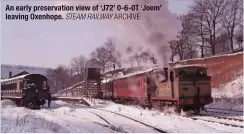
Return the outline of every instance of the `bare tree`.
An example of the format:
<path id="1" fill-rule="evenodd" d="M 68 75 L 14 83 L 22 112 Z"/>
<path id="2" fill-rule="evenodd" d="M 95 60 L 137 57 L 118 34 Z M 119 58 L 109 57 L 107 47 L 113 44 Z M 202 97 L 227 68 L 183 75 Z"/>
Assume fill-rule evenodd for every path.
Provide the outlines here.
<path id="1" fill-rule="evenodd" d="M 170 58 L 173 63 L 175 58 L 177 56 L 177 52 L 175 48 L 176 46 L 174 45 L 177 45 L 173 43 L 175 42 L 170 41 L 172 42 L 169 42 L 171 50 L 171 57 Z"/>
<path id="2" fill-rule="evenodd" d="M 237 42 L 239 47 L 244 47 L 242 46 L 243 42 L 243 25 L 240 25 L 240 27 L 237 32 L 235 36 L 236 42 Z"/>
<path id="3" fill-rule="evenodd" d="M 224 20 L 222 21 L 223 25 L 227 32 L 228 37 L 230 41 L 231 50 L 235 49 L 234 48 L 234 42 L 233 44 L 234 38 L 234 33 L 237 26 L 241 23 L 242 23 L 243 19 L 243 0 L 230 0 L 226 10 L 227 10 Z"/>
<path id="4" fill-rule="evenodd" d="M 87 62 L 87 58 L 84 56 L 83 55 L 76 57 L 72 58 L 70 64 L 72 69 L 80 76 L 80 80 L 82 81 L 85 69 Z"/>
<path id="5" fill-rule="evenodd" d="M 212 55 L 215 55 L 216 53 L 215 49 L 216 45 L 216 36 L 220 34 L 222 32 L 223 28 L 221 25 L 222 21 L 224 18 L 226 14 L 226 10 L 225 10 L 228 4 L 228 0 L 195 0 L 194 3 L 193 7 L 196 11 L 200 11 L 201 15 L 200 14 L 203 23 L 202 23 L 208 32 L 208 39 L 206 39 L 210 46 Z"/>
<path id="6" fill-rule="evenodd" d="M 104 45 L 97 48 L 90 54 L 91 58 L 89 61 L 89 64 L 93 66 L 96 66 L 101 67 L 103 72 L 107 69 L 113 68 L 116 64 L 120 69 L 121 65 L 120 54 L 116 49 L 115 40 L 116 42 L 115 38 L 108 38 Z"/>
<path id="7" fill-rule="evenodd" d="M 228 33 L 223 33 L 219 35 L 216 39 L 216 53 L 220 54 L 229 53 L 231 51 L 232 51 L 230 44 L 230 40 L 228 38 Z"/>
<path id="8" fill-rule="evenodd" d="M 157 64 L 157 58 L 156 60 L 155 55 L 148 51 L 145 51 L 141 53 L 141 56 L 142 58 L 145 62 L 150 61 L 152 62 L 150 63 Z"/>
<path id="9" fill-rule="evenodd" d="M 197 52 L 196 50 L 198 46 L 197 47 L 198 38 L 196 33 L 199 32 L 196 30 L 196 26 L 193 24 L 195 24 L 192 18 L 191 14 L 187 14 L 189 15 L 185 15 L 181 16 L 182 24 L 181 38 L 182 42 L 186 48 L 184 56 L 184 59 L 191 59 L 197 57 Z"/>
<path id="10" fill-rule="evenodd" d="M 59 65 L 56 69 L 52 69 L 48 70 L 47 75 L 51 89 L 55 90 L 55 91 L 64 89 L 65 88 L 69 86 L 70 85 L 70 81 L 69 81 L 71 76 L 70 75 L 69 68 L 63 65 Z"/>
<path id="11" fill-rule="evenodd" d="M 174 61 L 174 57 L 178 56 L 180 60 L 187 59 L 191 59 L 197 57 L 197 50 L 196 52 L 197 44 L 197 40 L 196 35 L 195 33 L 197 32 L 195 28 L 193 18 L 189 15 L 184 15 L 179 17 L 179 18 L 182 22 L 182 30 L 180 33 L 180 34 L 176 39 L 169 42 L 171 50 L 171 61 Z"/>
<path id="12" fill-rule="evenodd" d="M 204 52 L 205 48 L 207 47 L 205 42 L 207 33 L 208 33 L 206 26 L 204 25 L 203 16 L 203 12 L 201 8 L 200 9 L 195 6 L 193 6 L 188 14 L 184 15 L 183 18 L 184 18 L 182 23 L 184 23 L 186 24 L 183 24 L 183 28 L 187 27 L 187 32 L 190 36 L 190 38 L 194 44 L 200 48 L 200 54 L 201 58 L 203 58 L 205 57 Z"/>
<path id="13" fill-rule="evenodd" d="M 110 61 L 110 54 L 104 46 L 100 46 L 102 47 L 96 48 L 96 50 L 91 53 L 91 61 L 93 65 L 97 65 L 102 68 L 103 73 L 104 72 L 106 68 L 106 64 Z"/>
<path id="14" fill-rule="evenodd" d="M 178 36 L 178 39 L 177 40 L 173 40 L 169 42 L 171 50 L 173 50 L 173 53 L 174 55 L 179 57 L 179 60 L 183 60 L 184 59 L 186 47 L 185 46 L 182 39 Z"/>
<path id="15" fill-rule="evenodd" d="M 110 55 L 109 60 L 110 65 L 107 66 L 110 67 L 112 66 L 113 68 L 116 64 L 118 67 L 119 68 L 121 68 L 121 61 L 120 57 L 121 57 L 120 53 L 116 50 L 116 39 L 112 37 L 108 38 L 104 45 L 104 46 L 109 54 Z"/>

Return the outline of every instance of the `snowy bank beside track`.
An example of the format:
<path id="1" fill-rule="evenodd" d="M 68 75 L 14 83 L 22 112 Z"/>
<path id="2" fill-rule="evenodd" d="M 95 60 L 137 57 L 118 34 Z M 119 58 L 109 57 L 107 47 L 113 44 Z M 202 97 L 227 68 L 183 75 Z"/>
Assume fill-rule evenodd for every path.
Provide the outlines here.
<path id="1" fill-rule="evenodd" d="M 46 105 L 39 110 L 31 110 L 21 107 L 16 107 L 12 101 L 6 100 L 1 101 L 2 108 L 1 110 L 2 120 L 2 124 L 1 128 L 2 132 L 49 132 L 53 133 L 60 132 L 106 132 L 132 132 L 130 133 L 139 132 L 150 132 L 155 133 L 156 131 L 151 128 L 136 122 L 132 120 L 127 119 L 119 115 L 114 114 L 106 111 L 110 111 L 126 116 L 168 132 L 214 132 L 243 132 L 243 129 L 230 126 L 226 126 L 221 124 L 199 120 L 194 120 L 190 118 L 186 118 L 173 112 L 173 108 L 166 108 L 163 112 L 155 110 L 156 109 L 151 110 L 143 109 L 137 106 L 128 106 L 114 103 L 113 101 L 94 99 L 84 98 L 90 106 L 83 105 L 81 104 L 77 105 L 71 104 L 61 101 L 53 101 L 49 110 Z M 105 111 L 100 111 L 95 109 L 100 109 Z"/>
<path id="2" fill-rule="evenodd" d="M 241 77 L 238 77 L 234 80 L 228 83 L 221 85 L 220 88 L 213 88 L 212 91 L 212 96 L 214 100 L 212 104 L 205 106 L 208 107 L 217 108 L 226 109 L 241 110 L 242 112 L 243 108 L 243 76 L 239 76 Z"/>

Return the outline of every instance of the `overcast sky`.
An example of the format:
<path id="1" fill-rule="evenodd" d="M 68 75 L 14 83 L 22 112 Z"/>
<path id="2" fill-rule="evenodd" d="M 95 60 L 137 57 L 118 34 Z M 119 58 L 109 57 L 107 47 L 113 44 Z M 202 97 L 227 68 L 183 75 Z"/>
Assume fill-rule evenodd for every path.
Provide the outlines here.
<path id="1" fill-rule="evenodd" d="M 34 21 L 5 21 L 5 11 L 6 4 L 12 4 L 17 5 L 25 3 L 32 4 L 36 4 L 38 3 L 29 0 L 24 2 L 14 1 L 3 1 L 2 4 L 2 32 L 1 59 L 2 64 L 8 64 L 23 65 L 43 67 L 50 67 L 54 68 L 58 65 L 63 64 L 68 65 L 72 57 L 77 56 L 81 54 L 88 56 L 91 51 L 98 46 L 102 45 L 106 40 L 109 36 L 113 36 L 114 30 L 108 25 L 103 25 L 98 21 Z M 187 6 L 193 2 L 190 0 L 170 0 L 168 7 L 171 12 L 179 15 L 187 12 L 188 8 Z M 47 2 L 45 1 L 39 1 L 39 5 Z"/>

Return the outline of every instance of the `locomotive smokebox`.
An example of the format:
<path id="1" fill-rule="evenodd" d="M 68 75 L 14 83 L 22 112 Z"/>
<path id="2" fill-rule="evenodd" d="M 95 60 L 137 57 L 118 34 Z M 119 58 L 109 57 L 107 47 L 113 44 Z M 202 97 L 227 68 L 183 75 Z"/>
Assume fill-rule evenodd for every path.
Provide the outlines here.
<path id="1" fill-rule="evenodd" d="M 87 79 L 88 80 L 100 80 L 100 76 L 101 78 L 100 73 L 100 68 L 86 68 L 85 71 L 85 76 Z"/>
<path id="2" fill-rule="evenodd" d="M 9 74 L 9 78 L 13 77 L 12 76 L 12 71 L 10 71 Z"/>
<path id="3" fill-rule="evenodd" d="M 166 81 L 168 80 L 168 68 L 163 68 L 164 70 Z"/>

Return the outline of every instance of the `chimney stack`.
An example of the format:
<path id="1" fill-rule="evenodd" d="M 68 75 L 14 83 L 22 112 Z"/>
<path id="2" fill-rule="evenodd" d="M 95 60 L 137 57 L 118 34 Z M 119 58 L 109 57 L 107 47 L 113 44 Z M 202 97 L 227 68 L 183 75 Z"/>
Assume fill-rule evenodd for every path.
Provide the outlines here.
<path id="1" fill-rule="evenodd" d="M 115 64 L 113 64 L 113 68 L 115 71 L 116 66 L 115 68 Z"/>
<path id="2" fill-rule="evenodd" d="M 9 74 L 9 78 L 13 77 L 12 76 L 12 71 L 10 71 Z"/>

